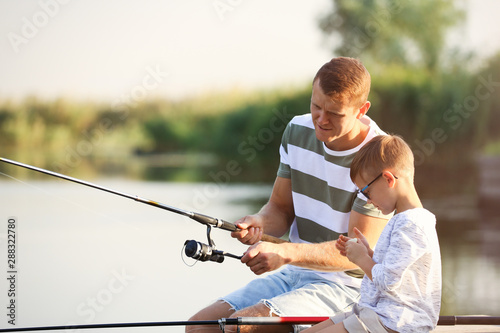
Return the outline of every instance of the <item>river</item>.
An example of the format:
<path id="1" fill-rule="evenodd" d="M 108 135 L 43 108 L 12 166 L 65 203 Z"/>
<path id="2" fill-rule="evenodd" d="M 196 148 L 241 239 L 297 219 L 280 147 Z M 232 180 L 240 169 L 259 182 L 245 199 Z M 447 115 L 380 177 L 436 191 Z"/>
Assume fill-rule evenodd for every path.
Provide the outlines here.
<path id="1" fill-rule="evenodd" d="M 0 269 L 9 277 L 7 245 L 9 220 L 14 221 L 16 234 L 15 263 L 15 297 L 8 296 L 9 280 L 0 279 L 2 305 L 15 300 L 15 326 L 63 325 L 101 323 L 185 320 L 198 309 L 204 307 L 219 296 L 244 284 L 255 276 L 237 260 L 227 257 L 224 263 L 202 262 L 195 263 L 189 258 L 182 257 L 184 241 L 192 239 L 206 243 L 206 228 L 191 219 L 128 199 L 76 184 L 47 177 L 19 180 L 0 174 L 0 219 L 1 250 Z M 500 277 L 500 225 L 494 209 L 481 209 L 475 196 L 458 195 L 424 199 L 424 205 L 437 215 L 443 266 L 443 298 L 441 315 L 481 314 L 499 315 L 500 289 L 496 287 Z M 187 210 L 199 212 L 231 221 L 257 210 L 271 192 L 271 184 L 215 183 L 190 183 L 146 181 L 117 178 L 94 178 L 89 180 L 99 185 Z M 246 248 L 232 239 L 226 231 L 214 230 L 213 235 L 217 248 L 240 255 Z M 9 327 L 9 316 L 2 315 L 1 327 Z M 173 332 L 182 332 L 183 328 L 161 328 Z M 119 331 L 139 331 L 132 328 Z M 11 310 L 4 308 L 7 315 Z"/>

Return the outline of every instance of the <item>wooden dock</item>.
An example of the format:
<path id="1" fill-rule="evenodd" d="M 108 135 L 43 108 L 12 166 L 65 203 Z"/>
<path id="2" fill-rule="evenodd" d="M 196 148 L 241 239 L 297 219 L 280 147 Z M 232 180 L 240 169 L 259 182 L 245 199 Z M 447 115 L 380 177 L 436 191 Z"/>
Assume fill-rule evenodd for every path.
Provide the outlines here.
<path id="1" fill-rule="evenodd" d="M 500 317 L 492 316 L 480 316 L 440 316 L 437 328 L 433 332 L 445 333 L 446 332 L 452 333 L 453 332 L 457 333 L 462 332 L 474 332 L 478 333 L 483 332 L 500 332 Z"/>
<path id="2" fill-rule="evenodd" d="M 459 325 L 455 326 L 439 326 L 432 332 L 441 333 L 481 333 L 500 332 L 500 326 L 488 325 Z"/>
<path id="3" fill-rule="evenodd" d="M 481 208 L 488 207 L 496 207 L 500 199 L 500 173 L 498 172 L 500 169 L 500 156 L 481 156 L 477 158 L 479 178 L 478 197 L 479 201 L 479 205 Z"/>

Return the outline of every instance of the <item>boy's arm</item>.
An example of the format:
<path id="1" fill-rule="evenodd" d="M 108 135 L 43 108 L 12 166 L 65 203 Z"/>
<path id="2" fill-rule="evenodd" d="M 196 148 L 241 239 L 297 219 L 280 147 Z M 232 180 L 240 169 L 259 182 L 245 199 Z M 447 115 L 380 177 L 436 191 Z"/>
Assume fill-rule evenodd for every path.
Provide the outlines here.
<path id="1" fill-rule="evenodd" d="M 336 243 L 337 248 L 340 252 L 340 254 L 346 256 L 351 262 L 355 263 L 358 267 L 364 271 L 365 275 L 372 279 L 372 274 L 371 270 L 376 263 L 373 259 L 374 252 L 371 248 L 365 236 L 356 228 L 353 229 L 357 238 L 351 238 L 341 235 L 340 236 Z"/>
<path id="2" fill-rule="evenodd" d="M 372 280 L 372 270 L 376 263 L 372 258 L 370 254 L 371 249 L 367 248 L 358 238 L 358 240 L 350 241 L 346 242 L 345 249 L 346 257 L 364 271 L 365 275 Z"/>
<path id="3" fill-rule="evenodd" d="M 424 255 L 429 252 L 429 242 L 424 232 L 414 223 L 407 223 L 403 225 L 396 226 L 391 234 L 390 245 L 385 253 L 383 262 L 372 267 L 372 281 L 379 290 L 393 290 L 397 288 L 401 285 L 403 276 L 408 269 L 415 270 L 414 264 Z"/>

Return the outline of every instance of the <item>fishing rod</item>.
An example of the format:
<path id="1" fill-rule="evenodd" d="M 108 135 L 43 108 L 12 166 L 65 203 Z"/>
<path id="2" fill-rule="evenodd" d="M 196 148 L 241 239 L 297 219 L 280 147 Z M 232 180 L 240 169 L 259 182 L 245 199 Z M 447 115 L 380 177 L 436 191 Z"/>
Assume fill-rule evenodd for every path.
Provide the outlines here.
<path id="1" fill-rule="evenodd" d="M 286 316 L 284 317 L 249 317 L 223 318 L 216 320 L 192 321 L 147 322 L 129 323 L 88 324 L 80 325 L 50 326 L 15 328 L 0 329 L 0 332 L 19 332 L 36 331 L 59 330 L 93 329 L 116 328 L 151 327 L 170 326 L 188 326 L 211 325 L 218 325 L 223 333 L 226 325 L 234 325 L 238 326 L 249 325 L 313 325 L 329 319 L 331 317 L 323 316 L 315 316 L 311 317 L 305 316 Z M 440 316 L 437 325 L 445 326 L 466 325 L 500 325 L 500 317 L 486 316 Z"/>
<path id="2" fill-rule="evenodd" d="M 238 317 L 236 318 L 223 318 L 216 320 L 188 321 L 151 322 L 125 323 L 93 324 L 58 326 L 45 326 L 37 327 L 15 328 L 0 329 L 0 332 L 13 332 L 36 331 L 59 330 L 95 329 L 106 328 L 121 328 L 144 327 L 177 326 L 218 325 L 223 333 L 226 325 L 234 325 L 238 326 L 247 325 L 281 325 L 286 324 L 290 325 L 305 324 L 315 324 L 328 319 L 330 317 Z"/>
<path id="3" fill-rule="evenodd" d="M 142 203 L 188 217 L 198 222 L 207 226 L 207 231 L 208 245 L 192 240 L 185 242 L 184 247 L 186 255 L 200 261 L 206 261 L 223 262 L 225 256 L 240 259 L 241 257 L 222 251 L 216 250 L 214 242 L 211 237 L 211 228 L 214 227 L 229 231 L 236 231 L 240 229 L 234 224 L 221 219 L 190 211 L 185 210 L 140 197 L 132 195 L 101 186 L 82 180 L 55 172 L 1 157 L 0 161 L 62 179 L 117 195 Z M 263 234 L 261 240 L 266 242 L 277 243 L 282 243 L 287 241 L 269 235 Z"/>
<path id="4" fill-rule="evenodd" d="M 496 316 L 440 316 L 437 325 L 444 326 L 467 325 L 500 325 L 500 317 Z"/>

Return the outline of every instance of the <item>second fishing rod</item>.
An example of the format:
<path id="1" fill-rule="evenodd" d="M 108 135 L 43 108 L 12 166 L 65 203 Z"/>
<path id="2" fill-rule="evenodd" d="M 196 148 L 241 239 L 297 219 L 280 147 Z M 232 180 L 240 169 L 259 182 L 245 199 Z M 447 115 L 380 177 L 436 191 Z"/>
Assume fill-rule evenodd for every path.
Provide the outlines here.
<path id="1" fill-rule="evenodd" d="M 208 245 L 192 240 L 185 242 L 185 255 L 201 261 L 207 261 L 222 262 L 225 256 L 239 259 L 240 257 L 221 251 L 215 250 L 215 244 L 211 237 L 211 228 L 214 227 L 229 231 L 237 231 L 239 228 L 233 223 L 221 219 L 190 211 L 185 210 L 140 197 L 136 195 L 132 195 L 101 186 L 82 180 L 62 174 L 23 163 L 5 158 L 0 157 L 0 161 L 61 179 L 69 181 L 117 195 L 145 204 L 185 216 L 207 226 L 207 233 Z M 282 243 L 287 241 L 268 235 L 264 234 L 260 240 L 273 243 Z"/>

